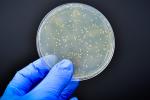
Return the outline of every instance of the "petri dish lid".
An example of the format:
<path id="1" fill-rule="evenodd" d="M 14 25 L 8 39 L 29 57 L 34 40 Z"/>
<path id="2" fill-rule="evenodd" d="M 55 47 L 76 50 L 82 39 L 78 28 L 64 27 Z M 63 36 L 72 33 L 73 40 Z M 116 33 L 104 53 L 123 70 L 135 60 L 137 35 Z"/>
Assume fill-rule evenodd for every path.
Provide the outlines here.
<path id="1" fill-rule="evenodd" d="M 74 66 L 74 73 L 73 77 L 82 81 L 82 80 L 86 80 L 91 78 L 97 75 L 103 71 L 107 66 L 111 60 L 114 53 L 115 45 L 115 41 L 114 34 L 112 28 L 110 24 L 106 18 L 101 12 L 94 8 L 88 5 L 79 3 L 69 3 L 57 7 L 50 11 L 43 19 L 38 29 L 37 36 L 37 48 L 39 56 L 42 57 L 50 55 L 55 55 L 57 56 L 59 61 L 65 58 L 65 59 L 69 59 L 73 62 Z M 45 58 L 45 62 L 52 68 L 51 64 L 50 66 L 48 62 Z"/>

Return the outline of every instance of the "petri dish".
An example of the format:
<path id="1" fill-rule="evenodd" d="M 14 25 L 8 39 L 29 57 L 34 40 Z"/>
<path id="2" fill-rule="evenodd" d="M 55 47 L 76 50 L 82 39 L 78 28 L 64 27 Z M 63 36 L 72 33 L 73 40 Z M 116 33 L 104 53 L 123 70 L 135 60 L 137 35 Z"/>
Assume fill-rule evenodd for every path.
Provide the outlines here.
<path id="1" fill-rule="evenodd" d="M 86 80 L 91 78 L 97 75 L 103 71 L 107 66 L 111 60 L 114 53 L 115 46 L 115 42 L 114 33 L 110 24 L 104 15 L 99 11 L 93 7 L 90 6 L 85 4 L 77 3 L 67 3 L 69 4 L 64 4 L 57 7 L 52 10 L 44 17 L 39 26 L 37 34 L 37 48 L 39 56 L 42 57 L 50 55 L 55 55 L 58 57 L 58 61 L 62 60 L 63 59 L 69 59 L 73 62 L 74 66 L 74 73 L 73 77 L 82 81 L 82 80 Z M 49 65 L 48 60 L 44 59 L 47 64 Z M 50 67 L 52 67 L 51 64 Z"/>

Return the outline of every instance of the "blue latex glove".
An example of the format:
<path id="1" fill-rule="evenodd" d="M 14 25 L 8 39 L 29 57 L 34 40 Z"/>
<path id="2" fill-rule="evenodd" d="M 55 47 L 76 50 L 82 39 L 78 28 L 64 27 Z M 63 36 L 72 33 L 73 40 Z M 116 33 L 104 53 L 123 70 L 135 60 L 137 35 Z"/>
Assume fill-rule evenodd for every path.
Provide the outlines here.
<path id="1" fill-rule="evenodd" d="M 1 99 L 2 100 L 67 100 L 72 94 L 77 87 L 79 83 L 79 81 L 74 81 L 72 80 L 73 70 L 73 65 L 71 61 L 65 59 L 56 64 L 50 69 L 44 61 L 43 58 L 41 58 L 30 64 L 21 70 L 17 72 L 13 79 L 11 81 L 8 85 Z M 49 56 L 49 60 L 52 64 L 55 58 L 56 57 L 53 57 Z M 70 100 L 77 100 L 77 98 L 75 97 Z"/>

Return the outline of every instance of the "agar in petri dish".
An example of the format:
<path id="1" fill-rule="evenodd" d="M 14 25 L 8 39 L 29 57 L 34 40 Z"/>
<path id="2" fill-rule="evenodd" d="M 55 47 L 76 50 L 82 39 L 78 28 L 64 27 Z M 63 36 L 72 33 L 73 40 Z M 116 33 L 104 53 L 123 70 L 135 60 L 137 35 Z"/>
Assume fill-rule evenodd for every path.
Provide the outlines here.
<path id="1" fill-rule="evenodd" d="M 107 66 L 111 60 L 114 53 L 115 45 L 115 41 L 114 34 L 112 28 L 110 24 L 106 18 L 101 12 L 94 8 L 88 5 L 79 3 L 69 3 L 57 7 L 50 11 L 43 19 L 38 29 L 37 38 L 37 47 L 39 56 L 42 57 L 50 55 L 55 55 L 57 56 L 59 61 L 63 59 L 69 59 L 73 62 L 74 66 L 74 73 L 73 77 L 76 79 L 82 80 L 86 80 L 91 78 L 97 75 L 103 71 Z M 48 64 L 47 60 L 45 58 L 45 62 Z"/>

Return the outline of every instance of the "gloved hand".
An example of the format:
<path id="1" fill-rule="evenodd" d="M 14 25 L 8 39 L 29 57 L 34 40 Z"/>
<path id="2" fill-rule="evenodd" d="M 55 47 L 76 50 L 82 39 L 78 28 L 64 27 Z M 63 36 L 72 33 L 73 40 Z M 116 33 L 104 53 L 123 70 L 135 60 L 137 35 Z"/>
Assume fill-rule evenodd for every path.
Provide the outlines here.
<path id="1" fill-rule="evenodd" d="M 74 81 L 72 80 L 73 70 L 73 65 L 71 61 L 65 59 L 56 64 L 50 69 L 43 59 L 44 58 L 41 58 L 30 64 L 21 70 L 17 72 L 13 79 L 11 81 L 8 85 L 1 99 L 2 100 L 67 100 L 72 94 L 77 87 L 79 83 L 79 81 Z M 49 56 L 49 60 L 52 64 L 55 58 L 55 57 Z M 77 100 L 77 98 L 75 97 L 70 100 Z"/>

